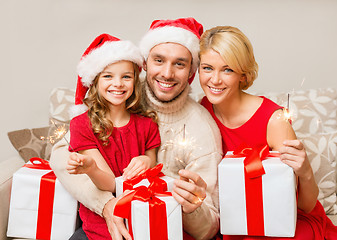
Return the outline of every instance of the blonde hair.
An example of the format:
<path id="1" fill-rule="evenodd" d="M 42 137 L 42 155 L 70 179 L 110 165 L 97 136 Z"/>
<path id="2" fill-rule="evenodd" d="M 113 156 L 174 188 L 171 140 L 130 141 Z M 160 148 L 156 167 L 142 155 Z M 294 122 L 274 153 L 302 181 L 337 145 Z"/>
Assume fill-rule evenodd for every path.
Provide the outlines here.
<path id="1" fill-rule="evenodd" d="M 98 138 L 103 141 L 103 145 L 109 145 L 109 139 L 108 139 L 111 135 L 114 127 L 112 121 L 108 118 L 109 110 L 109 103 L 99 94 L 98 89 L 98 80 L 101 73 L 99 73 L 95 78 L 92 85 L 90 86 L 87 97 L 83 101 L 88 107 L 88 116 L 91 122 L 91 126 L 95 134 L 98 134 Z M 139 74 L 140 70 L 137 64 L 133 63 L 134 73 L 134 90 L 131 96 L 127 99 L 126 104 L 126 108 L 129 112 L 152 118 L 157 123 L 157 114 L 153 111 L 145 110 L 141 104 L 141 86 L 139 78 Z"/>
<path id="2" fill-rule="evenodd" d="M 257 77 L 258 73 L 258 65 L 255 60 L 252 46 L 248 38 L 237 28 L 229 26 L 218 26 L 205 31 L 202 35 L 200 41 L 200 53 L 199 57 L 203 54 L 208 50 L 211 49 L 219 53 L 220 55 L 232 70 L 235 72 L 246 76 L 246 81 L 240 84 L 241 89 L 245 90 L 249 88 Z"/>

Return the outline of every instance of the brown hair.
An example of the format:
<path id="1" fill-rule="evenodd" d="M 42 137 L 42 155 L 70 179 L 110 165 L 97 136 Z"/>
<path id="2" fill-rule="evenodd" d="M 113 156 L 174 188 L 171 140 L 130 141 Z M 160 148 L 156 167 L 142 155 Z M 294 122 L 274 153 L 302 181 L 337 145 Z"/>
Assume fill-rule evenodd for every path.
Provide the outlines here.
<path id="1" fill-rule="evenodd" d="M 98 134 L 98 138 L 103 141 L 103 145 L 108 145 L 109 141 L 108 139 L 111 135 L 114 127 L 112 121 L 107 117 L 109 112 L 108 102 L 99 94 L 98 89 L 98 80 L 100 76 L 100 72 L 95 78 L 92 85 L 90 86 L 87 97 L 83 101 L 88 107 L 88 116 L 91 122 L 92 128 L 95 134 Z M 140 70 L 137 64 L 133 63 L 134 71 L 134 90 L 131 96 L 127 99 L 126 104 L 126 108 L 129 112 L 152 118 L 157 123 L 157 114 L 153 111 L 145 110 L 141 103 L 141 86 L 139 78 L 139 74 Z"/>

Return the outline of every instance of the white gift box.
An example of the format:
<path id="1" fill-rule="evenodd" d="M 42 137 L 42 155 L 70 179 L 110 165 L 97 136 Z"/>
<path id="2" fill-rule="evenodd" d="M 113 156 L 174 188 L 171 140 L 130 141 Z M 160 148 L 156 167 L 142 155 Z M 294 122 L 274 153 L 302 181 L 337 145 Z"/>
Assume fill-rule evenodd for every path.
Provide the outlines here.
<path id="1" fill-rule="evenodd" d="M 26 167 L 23 167 L 13 174 L 11 197 L 9 213 L 9 218 L 7 234 L 8 237 L 36 238 L 37 228 L 38 214 L 40 194 L 40 182 L 43 175 L 52 172 L 51 170 L 34 169 Z M 52 219 L 52 223 L 42 223 L 45 224 L 51 224 L 50 239 L 58 239 L 62 240 L 70 238 L 76 229 L 77 211 L 77 202 L 63 187 L 56 178 L 53 204 Z"/>
<path id="2" fill-rule="evenodd" d="M 296 196 L 296 179 L 292 168 L 285 164 L 277 157 L 268 157 L 262 161 L 265 173 L 262 177 L 263 212 L 264 236 L 293 237 L 295 233 L 297 213 Z M 220 227 L 221 234 L 226 235 L 249 235 L 247 228 L 246 199 L 245 186 L 244 161 L 245 157 L 239 157 L 229 158 L 226 156 L 218 166 L 219 182 Z M 232 152 L 228 152 L 227 155 L 232 155 Z"/>
<path id="3" fill-rule="evenodd" d="M 116 186 L 116 197 L 120 196 L 123 192 L 123 184 L 124 180 L 122 176 L 115 178 Z M 159 178 L 163 180 L 167 183 L 167 191 L 170 192 L 172 191 L 173 184 L 174 180 L 175 179 L 170 177 L 163 175 L 165 176 L 159 177 Z M 150 184 L 150 183 L 147 178 L 143 179 L 138 183 L 134 185 L 134 189 L 135 188 L 139 186 L 144 186 L 148 187 Z"/>
<path id="4" fill-rule="evenodd" d="M 131 221 L 134 240 L 151 240 L 150 236 L 149 207 L 149 202 L 144 202 L 137 200 L 133 200 L 131 203 Z M 166 197 L 157 197 L 161 200 L 164 201 L 166 206 L 167 222 L 168 240 L 182 240 L 183 238 L 182 216 L 181 205 L 171 196 Z"/>

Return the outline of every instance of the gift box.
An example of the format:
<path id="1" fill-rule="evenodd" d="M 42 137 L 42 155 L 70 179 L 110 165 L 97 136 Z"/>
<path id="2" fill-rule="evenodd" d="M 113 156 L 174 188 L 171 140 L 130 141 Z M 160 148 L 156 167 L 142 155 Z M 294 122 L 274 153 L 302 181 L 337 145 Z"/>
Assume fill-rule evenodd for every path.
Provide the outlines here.
<path id="1" fill-rule="evenodd" d="M 263 148 L 259 149 L 239 149 L 234 152 L 228 152 L 225 157 L 218 166 L 219 182 L 220 227 L 221 234 L 226 235 L 246 235 L 263 236 L 286 237 L 293 237 L 295 233 L 297 213 L 296 196 L 296 179 L 292 168 L 280 161 L 278 152 L 269 152 L 267 145 Z"/>
<path id="2" fill-rule="evenodd" d="M 164 240 L 172 239 L 177 240 L 183 240 L 182 213 L 180 204 L 173 198 L 170 192 L 167 192 L 168 187 L 164 179 L 171 181 L 171 178 L 164 177 L 160 171 L 162 166 L 158 166 L 147 171 L 142 177 L 151 175 L 153 177 L 148 177 L 147 179 L 149 183 L 145 181 L 145 185 L 133 185 L 131 190 L 129 185 L 128 189 L 131 191 L 118 201 L 115 207 L 114 215 L 127 219 L 127 223 L 130 235 L 132 236 L 134 240 L 143 240 L 147 239 Z M 141 184 L 143 179 L 142 180 L 136 179 L 137 184 Z M 123 187 L 127 187 L 126 183 Z M 122 180 L 120 185 L 123 185 Z"/>
<path id="3" fill-rule="evenodd" d="M 77 211 L 77 202 L 63 187 L 57 179 L 50 167 L 48 161 L 36 158 L 32 158 L 29 163 L 26 164 L 13 175 L 7 235 L 9 237 L 14 237 L 38 239 L 58 239 L 62 240 L 70 238 L 76 229 Z"/>

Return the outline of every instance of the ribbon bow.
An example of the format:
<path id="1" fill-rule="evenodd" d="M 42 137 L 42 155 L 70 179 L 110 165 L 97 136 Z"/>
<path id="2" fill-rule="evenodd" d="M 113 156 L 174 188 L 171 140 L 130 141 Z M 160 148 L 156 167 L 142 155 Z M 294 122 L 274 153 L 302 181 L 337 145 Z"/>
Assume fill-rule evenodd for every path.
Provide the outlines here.
<path id="1" fill-rule="evenodd" d="M 128 190 L 132 190 L 136 184 L 140 182 L 142 180 L 147 178 L 151 185 L 153 183 L 157 185 L 155 189 L 162 188 L 166 191 L 167 191 L 167 183 L 163 180 L 159 178 L 164 176 L 164 175 L 161 171 L 163 166 L 162 162 L 154 167 L 150 169 L 149 169 L 142 174 L 136 176 L 123 182 L 123 191 Z"/>
<path id="2" fill-rule="evenodd" d="M 50 170 L 52 170 L 50 166 L 48 161 L 37 157 L 34 157 L 29 160 L 29 162 L 32 164 L 26 164 L 23 166 L 29 168 L 33 169 Z"/>

